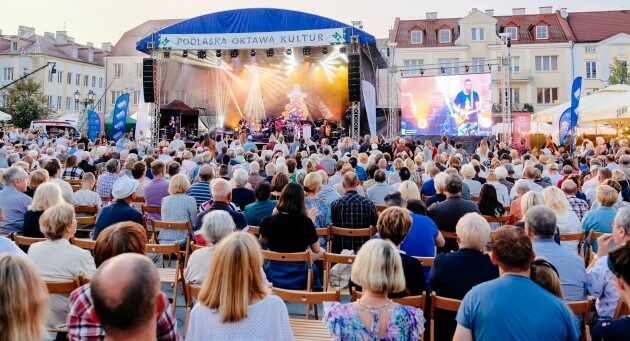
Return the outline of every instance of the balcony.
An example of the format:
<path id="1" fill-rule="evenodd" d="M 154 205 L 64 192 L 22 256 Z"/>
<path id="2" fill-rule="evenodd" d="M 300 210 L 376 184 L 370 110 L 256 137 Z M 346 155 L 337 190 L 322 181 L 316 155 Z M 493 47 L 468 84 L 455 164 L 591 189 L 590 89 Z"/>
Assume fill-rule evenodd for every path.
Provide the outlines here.
<path id="1" fill-rule="evenodd" d="M 511 74 L 510 80 L 513 81 L 528 81 L 532 79 L 533 75 L 531 70 L 520 70 L 518 71 L 512 71 Z M 492 77 L 493 81 L 498 82 L 501 80 L 502 73 L 498 70 L 493 70 L 492 73 Z"/>

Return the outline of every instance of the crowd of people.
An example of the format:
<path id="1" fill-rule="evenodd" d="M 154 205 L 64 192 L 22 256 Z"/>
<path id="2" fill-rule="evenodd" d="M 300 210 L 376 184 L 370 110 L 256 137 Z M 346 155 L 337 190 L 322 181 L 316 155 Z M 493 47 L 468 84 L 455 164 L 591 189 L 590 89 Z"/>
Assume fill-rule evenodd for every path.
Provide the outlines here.
<path id="1" fill-rule="evenodd" d="M 336 340 L 418 340 L 428 326 L 428 311 L 395 303 L 391 299 L 430 292 L 462 302 L 457 313 L 437 312 L 434 334 L 437 340 L 534 339 L 578 340 L 582 318 L 573 314 L 566 303 L 596 298 L 590 321 L 593 340 L 627 339 L 630 334 L 630 316 L 614 320 L 617 306 L 630 300 L 630 181 L 630 149 L 626 140 L 584 139 L 571 156 L 549 140 L 539 150 L 483 139 L 473 151 L 445 137 L 436 142 L 399 137 L 391 141 L 368 135 L 355 141 L 346 136 L 338 141 L 301 139 L 288 144 L 281 135 L 258 145 L 248 135 L 203 137 L 191 147 L 178 138 L 160 141 L 154 149 L 145 139 L 127 136 L 115 142 L 16 129 L 5 133 L 0 152 L 0 216 L 0 302 L 0 340 L 41 340 L 49 328 L 66 328 L 70 340 L 182 339 L 170 302 L 162 291 L 155 261 L 144 255 L 151 221 L 189 223 L 197 250 L 191 253 L 184 272 L 184 281 L 201 289 L 185 335 L 188 340 L 223 339 L 293 340 L 287 307 L 269 288 L 323 291 L 323 258 L 326 252 L 356 256 L 346 282 L 362 296 L 352 303 L 335 303 L 324 311 L 323 323 Z M 263 261 L 261 249 L 284 253 L 310 251 L 312 264 Z M 91 280 L 70 294 L 47 294 L 44 282 L 69 281 L 79 276 Z M 156 236 L 159 244 L 177 244 L 186 251 L 189 234 L 185 230 L 164 228 Z M 317 230 L 331 226 L 349 229 L 373 228 L 372 236 L 320 236 Z M 77 230 L 77 207 L 93 207 L 97 213 L 94 227 Z M 97 242 L 92 253 L 72 244 L 78 233 Z M 15 235 L 42 239 L 29 247 L 14 244 Z M 427 268 L 416 257 L 434 257 L 433 265 Z M 585 243 L 566 236 L 585 235 Z M 157 208 L 144 214 L 140 206 Z"/>

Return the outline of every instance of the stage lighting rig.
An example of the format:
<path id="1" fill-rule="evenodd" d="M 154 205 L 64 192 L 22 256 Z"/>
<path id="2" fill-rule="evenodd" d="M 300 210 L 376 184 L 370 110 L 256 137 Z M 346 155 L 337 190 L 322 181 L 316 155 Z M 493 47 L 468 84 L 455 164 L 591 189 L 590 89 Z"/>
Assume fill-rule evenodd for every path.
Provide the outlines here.
<path id="1" fill-rule="evenodd" d="M 322 47 L 322 54 L 328 54 L 328 48 L 329 47 L 326 46 Z"/>
<path id="2" fill-rule="evenodd" d="M 256 52 L 253 48 L 250 52 L 250 56 L 253 57 L 257 56 L 256 55 Z"/>
<path id="3" fill-rule="evenodd" d="M 425 70 L 424 69 L 420 69 L 420 74 L 423 75 L 424 75 Z"/>
<path id="4" fill-rule="evenodd" d="M 216 53 L 215 54 L 217 58 L 221 58 L 222 54 L 221 50 L 216 50 Z"/>
<path id="5" fill-rule="evenodd" d="M 287 48 L 286 50 L 286 54 L 288 55 L 292 55 L 293 51 L 292 52 L 292 48 Z"/>
<path id="6" fill-rule="evenodd" d="M 273 48 L 269 48 L 266 53 L 266 56 L 271 58 L 272 57 L 274 56 L 274 50 Z"/>
<path id="7" fill-rule="evenodd" d="M 183 50 L 182 55 L 183 58 L 187 58 L 188 56 L 188 52 L 187 50 Z"/>
<path id="8" fill-rule="evenodd" d="M 445 74 L 446 72 L 446 68 L 445 67 L 441 67 L 440 69 L 442 74 Z"/>
<path id="9" fill-rule="evenodd" d="M 200 59 L 205 59 L 207 55 L 206 51 L 204 50 L 199 50 L 197 53 L 197 57 Z"/>
<path id="10" fill-rule="evenodd" d="M 467 65 L 465 65 L 465 72 L 468 73 L 469 71 L 469 66 Z"/>
<path id="11" fill-rule="evenodd" d="M 230 53 L 230 57 L 233 58 L 237 58 L 239 55 L 239 51 L 235 49 L 236 50 L 231 50 Z"/>
<path id="12" fill-rule="evenodd" d="M 164 50 L 163 53 L 163 58 L 168 59 L 166 58 L 170 58 L 170 51 L 168 50 Z"/>
<path id="13" fill-rule="evenodd" d="M 340 47 L 339 50 L 340 53 L 345 54 L 347 52 L 346 47 Z"/>
<path id="14" fill-rule="evenodd" d="M 309 47 L 304 47 L 303 50 L 303 55 L 305 56 L 309 56 L 311 53 L 311 48 Z"/>

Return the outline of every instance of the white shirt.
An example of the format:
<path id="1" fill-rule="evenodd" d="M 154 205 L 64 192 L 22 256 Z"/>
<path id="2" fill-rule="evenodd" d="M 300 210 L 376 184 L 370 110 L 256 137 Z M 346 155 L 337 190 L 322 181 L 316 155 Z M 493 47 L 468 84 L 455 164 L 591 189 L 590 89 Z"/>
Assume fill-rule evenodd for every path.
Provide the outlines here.
<path id="1" fill-rule="evenodd" d="M 504 207 L 510 206 L 511 203 L 507 187 L 504 185 L 498 182 L 489 182 L 487 183 L 495 187 L 498 201 L 501 202 Z"/>
<path id="2" fill-rule="evenodd" d="M 101 199 L 98 193 L 89 190 L 81 189 L 73 194 L 72 204 L 76 206 L 97 206 L 100 210 L 101 204 Z"/>
<path id="3" fill-rule="evenodd" d="M 573 210 L 570 210 L 561 214 L 556 213 L 557 220 L 556 224 L 561 234 L 568 233 L 574 233 L 582 231 L 582 224 L 578 216 Z M 561 241 L 561 247 L 565 248 L 574 252 L 577 252 L 578 241 Z"/>
<path id="4" fill-rule="evenodd" d="M 72 203 L 73 197 L 74 192 L 71 185 L 67 182 L 63 180 L 55 178 L 56 179 L 50 179 L 50 182 L 54 182 L 54 183 L 58 184 L 62 192 L 62 195 L 64 199 L 67 203 Z"/>
<path id="5" fill-rule="evenodd" d="M 169 147 L 171 149 L 179 150 L 179 147 L 183 145 L 184 146 L 185 146 L 185 142 L 183 140 L 179 139 L 175 139 L 171 141 Z"/>
<path id="6" fill-rule="evenodd" d="M 526 180 L 529 186 L 529 189 L 532 191 L 538 192 L 542 192 L 543 188 L 543 187 L 537 184 L 532 180 Z M 512 200 L 516 198 L 517 197 L 516 186 L 513 186 L 510 192 L 510 197 Z"/>
<path id="7" fill-rule="evenodd" d="M 337 184 L 341 183 L 342 181 L 342 176 L 340 172 L 336 172 L 334 175 L 329 178 L 328 185 L 332 187 Z"/>
<path id="8" fill-rule="evenodd" d="M 277 296 L 270 295 L 248 307 L 247 317 L 243 320 L 233 323 L 224 323 L 220 322 L 220 317 L 218 313 L 199 303 L 194 306 L 191 312 L 186 340 L 196 341 L 197 340 L 215 340 L 219 341 L 246 340 L 265 340 L 284 341 L 294 340 L 292 330 L 290 325 L 288 312 L 285 303 Z"/>
<path id="9" fill-rule="evenodd" d="M 282 143 L 277 143 L 274 147 L 273 151 L 274 153 L 278 151 L 282 151 L 284 155 L 289 155 L 289 152 L 288 147 L 286 144 Z"/>

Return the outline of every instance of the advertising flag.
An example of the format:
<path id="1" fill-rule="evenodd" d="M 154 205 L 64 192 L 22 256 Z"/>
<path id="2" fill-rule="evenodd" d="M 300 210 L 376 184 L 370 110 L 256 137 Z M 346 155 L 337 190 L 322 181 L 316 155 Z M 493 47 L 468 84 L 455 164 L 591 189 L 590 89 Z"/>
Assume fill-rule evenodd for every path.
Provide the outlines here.
<path id="1" fill-rule="evenodd" d="M 124 135 L 126 126 L 126 122 L 128 114 L 129 93 L 124 93 L 117 99 L 115 105 L 113 115 L 111 135 L 111 139 L 114 141 L 118 141 Z"/>
<path id="2" fill-rule="evenodd" d="M 97 138 L 101 130 L 101 123 L 100 116 L 95 111 L 91 110 L 88 114 L 88 139 L 95 141 Z"/>
<path id="3" fill-rule="evenodd" d="M 570 133 L 572 128 L 571 126 L 572 120 L 572 112 L 571 108 L 567 108 L 561 115 L 559 121 L 559 141 L 561 145 L 565 144 L 566 140 Z"/>

